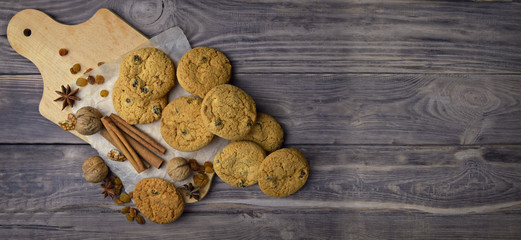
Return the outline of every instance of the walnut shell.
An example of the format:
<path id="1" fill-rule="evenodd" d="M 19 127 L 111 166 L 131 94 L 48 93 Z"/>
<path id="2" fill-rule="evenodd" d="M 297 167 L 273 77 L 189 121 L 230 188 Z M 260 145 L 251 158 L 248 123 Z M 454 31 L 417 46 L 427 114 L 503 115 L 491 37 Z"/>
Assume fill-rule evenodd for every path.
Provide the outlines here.
<path id="1" fill-rule="evenodd" d="M 191 170 L 186 159 L 180 157 L 176 157 L 172 159 L 167 163 L 167 172 L 170 177 L 173 181 L 182 181 L 186 179 L 190 176 L 191 172 Z"/>
<path id="2" fill-rule="evenodd" d="M 75 130 L 83 135 L 91 135 L 96 133 L 101 130 L 102 126 L 101 119 L 102 115 L 97 109 L 89 106 L 87 106 L 79 109 L 76 114 L 76 126 Z"/>
<path id="3" fill-rule="evenodd" d="M 87 158 L 83 164 L 82 168 L 85 179 L 89 182 L 94 183 L 98 183 L 104 180 L 106 177 L 108 173 L 108 168 L 104 161 L 98 156 L 95 156 Z"/>

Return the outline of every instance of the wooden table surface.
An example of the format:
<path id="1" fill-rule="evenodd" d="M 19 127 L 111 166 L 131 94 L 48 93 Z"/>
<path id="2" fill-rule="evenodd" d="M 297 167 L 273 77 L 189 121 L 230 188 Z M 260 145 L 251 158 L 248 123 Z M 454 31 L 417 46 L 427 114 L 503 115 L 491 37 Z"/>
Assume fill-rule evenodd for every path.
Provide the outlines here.
<path id="1" fill-rule="evenodd" d="M 273 1 L 155 1 L 13 0 L 0 2 L 0 194 L 0 238 L 61 239 L 89 238 L 164 239 L 406 239 L 413 238 L 442 239 L 498 239 L 521 238 L 521 2 L 415 1 Z M 184 215 L 173 224 L 159 225 L 148 221 L 144 226 L 127 222 L 119 212 L 121 207 L 102 197 L 99 186 L 85 182 L 81 170 L 83 159 L 97 153 L 90 146 L 42 117 L 37 110 L 42 91 L 42 83 L 38 68 L 11 48 L 6 38 L 7 23 L 15 13 L 26 8 L 40 9 L 64 24 L 77 24 L 87 20 L 100 8 L 109 8 L 146 36 L 151 37 L 170 27 L 179 26 L 184 30 L 192 46 L 210 46 L 221 50 L 229 57 L 233 66 L 232 83 L 243 89 L 256 100 L 259 111 L 271 114 L 279 120 L 286 133 L 285 146 L 300 148 L 310 163 L 310 179 L 300 191 L 286 198 L 272 198 L 264 195 L 256 185 L 245 189 L 232 188 L 216 177 L 208 197 L 199 203 L 187 206 Z"/>

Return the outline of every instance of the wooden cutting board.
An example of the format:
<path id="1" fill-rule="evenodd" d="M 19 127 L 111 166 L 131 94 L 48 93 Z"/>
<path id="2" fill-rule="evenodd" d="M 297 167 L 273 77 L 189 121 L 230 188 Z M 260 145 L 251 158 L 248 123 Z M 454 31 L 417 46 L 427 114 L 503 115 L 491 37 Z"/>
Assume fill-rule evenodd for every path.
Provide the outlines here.
<path id="1" fill-rule="evenodd" d="M 148 40 L 148 39 L 108 9 L 100 9 L 86 22 L 76 25 L 65 25 L 57 22 L 41 11 L 31 9 L 27 9 L 17 13 L 9 22 L 7 30 L 7 38 L 13 49 L 34 63 L 42 75 L 44 86 L 42 98 L 39 105 L 39 111 L 44 117 L 57 124 L 67 118 L 68 113 L 72 112 L 69 106 L 62 111 L 62 102 L 53 102 L 58 96 L 55 91 L 60 90 L 60 86 L 76 80 L 87 68 L 95 68 L 98 62 L 111 60 L 133 49 Z M 70 73 L 70 68 L 77 63 L 81 64 L 81 71 L 74 75 Z M 59 51 L 62 47 L 70 50 L 66 56 L 60 56 Z M 87 142 L 86 137 L 74 131 L 70 132 Z"/>

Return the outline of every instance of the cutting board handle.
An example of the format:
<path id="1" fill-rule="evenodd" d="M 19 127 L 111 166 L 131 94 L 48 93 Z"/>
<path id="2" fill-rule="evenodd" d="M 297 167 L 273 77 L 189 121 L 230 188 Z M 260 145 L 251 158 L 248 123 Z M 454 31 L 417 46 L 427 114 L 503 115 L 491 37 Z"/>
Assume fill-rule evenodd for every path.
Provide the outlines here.
<path id="1" fill-rule="evenodd" d="M 7 28 L 7 37 L 9 42 L 14 50 L 35 64 L 41 73 L 44 85 L 43 94 L 39 107 L 39 111 L 42 115 L 56 124 L 66 119 L 70 109 L 61 110 L 61 103 L 52 101 L 58 97 L 54 90 L 59 90 L 60 86 L 75 81 L 86 69 L 96 67 L 98 62 L 113 60 L 149 40 L 108 9 L 100 9 L 87 21 L 77 25 L 67 25 L 57 22 L 46 14 L 40 11 L 32 9 L 26 9 L 15 14 L 10 21 Z M 76 63 L 80 63 L 82 70 L 77 74 L 71 74 L 70 69 Z M 69 53 L 65 56 L 60 56 L 58 50 L 62 48 L 68 49 Z M 86 141 L 85 137 L 73 131 L 73 133 Z"/>

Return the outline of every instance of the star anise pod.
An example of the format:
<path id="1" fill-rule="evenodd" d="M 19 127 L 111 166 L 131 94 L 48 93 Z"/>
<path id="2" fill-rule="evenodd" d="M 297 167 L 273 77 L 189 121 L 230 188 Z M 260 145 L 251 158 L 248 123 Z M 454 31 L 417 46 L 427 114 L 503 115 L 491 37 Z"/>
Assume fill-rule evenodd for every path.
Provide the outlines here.
<path id="1" fill-rule="evenodd" d="M 55 91 L 56 93 L 60 95 L 60 97 L 54 100 L 55 102 L 58 101 L 63 101 L 63 105 L 62 110 L 66 107 L 69 106 L 73 107 L 75 99 L 76 100 L 81 100 L 80 98 L 75 96 L 75 94 L 77 94 L 79 90 L 79 88 L 78 88 L 73 91 L 71 91 L 71 89 L 69 85 L 68 84 L 66 89 L 62 84 L 61 89 L 63 91 Z"/>
<path id="2" fill-rule="evenodd" d="M 103 193 L 105 199 L 108 195 L 109 196 L 113 199 L 115 194 L 114 191 L 114 186 L 112 182 L 108 177 L 105 181 L 105 183 L 100 185 L 103 189 L 102 195 Z"/>
<path id="3" fill-rule="evenodd" d="M 183 185 L 181 189 L 185 191 L 187 196 L 189 196 L 189 198 L 193 198 L 198 201 L 200 200 L 200 194 L 199 187 L 194 187 L 192 183 L 188 183 L 184 185 Z"/>

